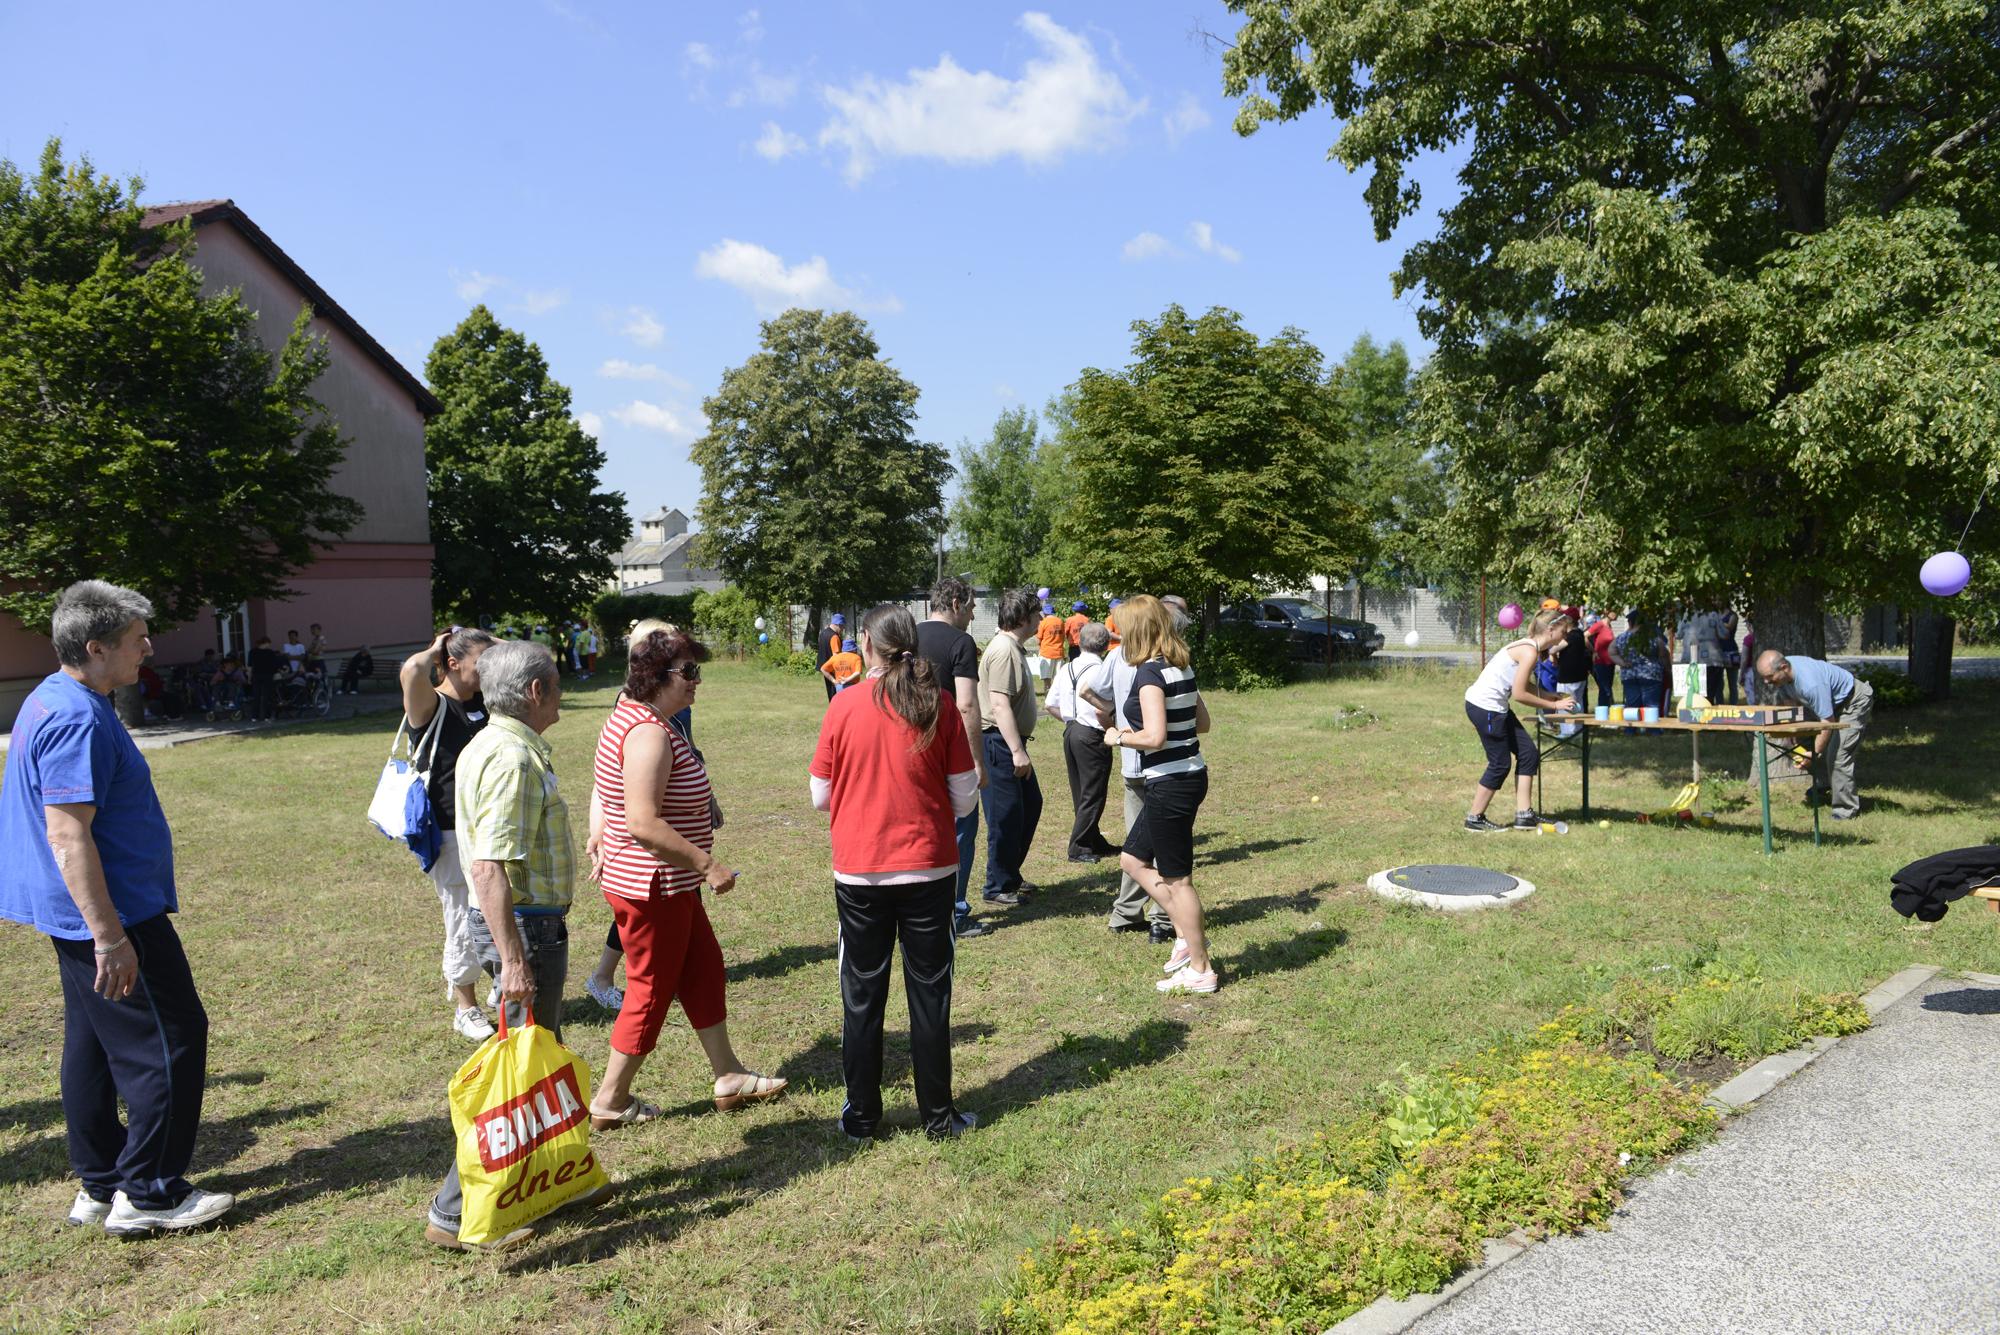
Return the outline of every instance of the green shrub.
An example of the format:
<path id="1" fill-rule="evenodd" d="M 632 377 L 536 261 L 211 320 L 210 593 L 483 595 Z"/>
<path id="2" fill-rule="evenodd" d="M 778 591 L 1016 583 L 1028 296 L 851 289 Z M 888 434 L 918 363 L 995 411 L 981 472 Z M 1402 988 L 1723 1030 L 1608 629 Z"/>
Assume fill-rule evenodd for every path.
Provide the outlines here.
<path id="1" fill-rule="evenodd" d="M 1200 685 L 1205 688 L 1234 691 L 1273 688 L 1284 685 L 1291 677 L 1292 669 L 1287 642 L 1280 638 L 1264 634 L 1244 622 L 1224 622 L 1214 633 L 1207 635 L 1196 650 L 1195 668 Z"/>
<path id="2" fill-rule="evenodd" d="M 1847 1035 L 1868 1028 L 1869 1018 L 1854 993 L 1813 995 L 1794 985 L 1765 981 L 1756 959 L 1747 956 L 1731 962 L 1705 958 L 1673 971 L 1690 981 L 1678 990 L 1634 979 L 1622 979 L 1593 1001 L 1566 1009 L 1556 1022 L 1561 1033 L 1582 1042 L 1649 1041 L 1661 1055 L 1677 1061 L 1718 1054 L 1746 1061 L 1798 1047 L 1817 1034 Z"/>
<path id="3" fill-rule="evenodd" d="M 1873 690 L 1875 705 L 1885 708 L 1896 708 L 1925 703 L 1926 697 L 1922 689 L 1911 682 L 1905 672 L 1884 664 L 1863 664 L 1850 669 L 1857 679 L 1867 682 Z"/>
<path id="4" fill-rule="evenodd" d="M 809 651 L 793 651 L 779 643 L 774 642 L 761 646 L 752 660 L 762 666 L 794 676 L 812 676 L 818 674 L 818 666 L 814 654 Z"/>
<path id="5" fill-rule="evenodd" d="M 607 645 L 622 643 L 626 632 L 635 621 L 651 618 L 689 627 L 694 626 L 696 593 L 667 595 L 608 592 L 597 597 L 589 607 L 589 619 Z"/>

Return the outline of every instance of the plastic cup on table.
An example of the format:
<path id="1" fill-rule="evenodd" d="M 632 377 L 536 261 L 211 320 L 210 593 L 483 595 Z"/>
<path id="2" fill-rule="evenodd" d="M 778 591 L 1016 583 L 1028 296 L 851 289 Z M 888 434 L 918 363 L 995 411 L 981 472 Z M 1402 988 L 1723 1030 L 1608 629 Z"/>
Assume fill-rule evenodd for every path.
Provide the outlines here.
<path id="1" fill-rule="evenodd" d="M 1594 713 L 1597 720 L 1602 721 L 1608 721 L 1610 717 L 1610 710 L 1608 706 L 1600 705 L 1595 707 Z"/>
<path id="2" fill-rule="evenodd" d="M 1659 721 L 1659 708 L 1649 706 L 1644 708 L 1643 712 L 1644 714 L 1643 721 L 1650 723 Z"/>

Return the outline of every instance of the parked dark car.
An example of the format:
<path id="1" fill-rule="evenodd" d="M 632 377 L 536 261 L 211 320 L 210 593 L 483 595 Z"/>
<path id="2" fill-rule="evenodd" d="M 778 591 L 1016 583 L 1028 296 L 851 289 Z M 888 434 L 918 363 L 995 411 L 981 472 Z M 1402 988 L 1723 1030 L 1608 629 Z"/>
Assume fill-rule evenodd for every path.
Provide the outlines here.
<path id="1" fill-rule="evenodd" d="M 1364 659 L 1383 647 L 1384 637 L 1373 623 L 1338 617 L 1328 618 L 1323 609 L 1302 598 L 1279 597 L 1224 608 L 1223 620 L 1253 623 L 1260 632 L 1286 638 L 1293 658 L 1305 662 L 1327 662 L 1329 643 L 1334 661 L 1356 661 Z"/>

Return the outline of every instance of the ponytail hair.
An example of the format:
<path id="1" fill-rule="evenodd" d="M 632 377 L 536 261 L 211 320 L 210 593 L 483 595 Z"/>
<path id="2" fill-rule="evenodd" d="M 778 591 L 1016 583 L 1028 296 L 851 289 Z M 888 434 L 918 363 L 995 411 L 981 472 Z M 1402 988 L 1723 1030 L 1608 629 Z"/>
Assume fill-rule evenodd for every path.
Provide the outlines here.
<path id="1" fill-rule="evenodd" d="M 868 636 L 876 654 L 883 662 L 886 670 L 874 682 L 872 690 L 875 706 L 898 717 L 918 732 L 918 741 L 910 750 L 920 753 L 929 747 L 936 734 L 940 709 L 940 688 L 933 665 L 918 653 L 917 626 L 912 614 L 902 605 L 885 603 L 874 608 L 861 618 L 859 630 Z"/>
<path id="2" fill-rule="evenodd" d="M 1537 638 L 1559 623 L 1574 624 L 1574 619 L 1565 611 L 1559 608 L 1544 608 L 1536 613 L 1530 623 L 1528 630 L 1530 638 Z"/>

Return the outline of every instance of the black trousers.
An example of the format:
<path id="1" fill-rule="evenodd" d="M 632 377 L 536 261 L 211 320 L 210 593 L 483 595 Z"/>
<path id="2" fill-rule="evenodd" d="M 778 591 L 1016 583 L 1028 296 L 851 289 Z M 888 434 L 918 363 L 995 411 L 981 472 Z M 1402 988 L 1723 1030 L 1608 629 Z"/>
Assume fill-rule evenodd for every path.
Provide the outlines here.
<path id="1" fill-rule="evenodd" d="M 950 1010 L 955 949 L 955 874 L 927 882 L 890 886 L 835 884 L 839 929 L 839 967 L 843 1012 L 842 1059 L 846 1093 L 841 1125 L 849 1135 L 866 1138 L 876 1133 L 882 1116 L 883 1031 L 894 945 L 901 939 L 915 1092 L 920 1119 L 928 1134 L 948 1133 L 954 1112 L 951 1091 Z"/>
<path id="2" fill-rule="evenodd" d="M 139 982 L 121 1001 L 108 1001 L 94 990 L 97 965 L 93 942 L 55 939 L 65 1003 L 65 1036 L 61 1074 L 61 1096 L 72 1164 L 91 1198 L 108 1203 L 115 1191 L 124 1191 L 137 1209 L 165 1209 L 177 1206 L 194 1190 L 184 1175 L 191 1161 L 202 1110 L 209 1025 L 183 948 L 168 915 L 163 913 L 124 929 L 139 958 Z M 130 1122 L 120 1123 L 118 1103 L 123 1098 Z"/>
<path id="3" fill-rule="evenodd" d="M 1088 725 L 1071 722 L 1064 727 L 1063 748 L 1075 817 L 1069 844 L 1069 853 L 1085 851 L 1101 855 L 1108 854 L 1113 848 L 1101 833 L 1099 826 L 1105 805 L 1113 756 L 1112 749 L 1105 745 L 1103 731 Z"/>
<path id="4" fill-rule="evenodd" d="M 1485 710 L 1466 701 L 1466 711 L 1469 719 L 1479 734 L 1488 764 L 1479 781 L 1481 787 L 1498 791 L 1506 781 L 1511 766 L 1519 779 L 1531 777 L 1539 772 L 1539 750 L 1512 709 L 1497 712 Z"/>

